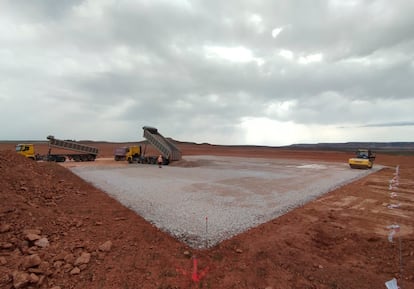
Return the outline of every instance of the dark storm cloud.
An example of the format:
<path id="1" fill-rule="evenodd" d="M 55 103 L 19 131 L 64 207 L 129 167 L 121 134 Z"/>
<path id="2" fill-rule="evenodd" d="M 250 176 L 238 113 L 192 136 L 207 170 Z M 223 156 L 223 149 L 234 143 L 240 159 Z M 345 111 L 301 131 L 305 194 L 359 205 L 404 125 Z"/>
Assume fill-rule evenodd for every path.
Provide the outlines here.
<path id="1" fill-rule="evenodd" d="M 289 122 L 298 125 L 328 125 L 345 126 L 355 124 L 412 122 L 412 116 L 407 107 L 413 106 L 414 76 L 414 19 L 411 14 L 414 9 L 413 1 L 398 1 L 391 4 L 387 1 L 184 1 L 8 1 L 0 4 L 4 14 L 0 39 L 0 74 L 0 101 L 4 100 L 10 111 L 19 107 L 12 99 L 23 101 L 29 97 L 35 97 L 40 106 L 61 103 L 60 116 L 82 119 L 82 114 L 92 115 L 111 124 L 140 123 L 163 126 L 167 123 L 172 135 L 202 139 L 212 134 L 218 142 L 228 139 L 241 143 L 244 138 L 241 126 L 248 119 L 264 119 L 277 123 Z M 117 131 L 127 138 L 127 129 L 117 127 Z M 187 129 L 181 130 L 183 123 Z"/>
<path id="2" fill-rule="evenodd" d="M 76 6 L 83 2 L 83 0 L 61 0 L 57 1 L 53 0 L 29 1 L 21 0 L 3 0 L 1 6 L 6 8 L 10 11 L 23 15 L 23 17 L 29 21 L 42 22 L 52 19 L 58 20 L 70 13 L 71 9 Z"/>

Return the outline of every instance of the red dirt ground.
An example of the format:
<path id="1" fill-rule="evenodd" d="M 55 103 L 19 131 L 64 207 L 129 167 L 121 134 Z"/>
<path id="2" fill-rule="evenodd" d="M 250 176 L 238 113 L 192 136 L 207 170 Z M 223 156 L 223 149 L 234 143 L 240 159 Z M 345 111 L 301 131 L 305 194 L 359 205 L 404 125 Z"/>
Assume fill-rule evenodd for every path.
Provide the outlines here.
<path id="1" fill-rule="evenodd" d="M 14 153 L 14 143 L 3 143 L 0 147 L 0 288 L 104 288 L 108 289 L 155 288 L 159 289 L 216 288 L 280 289 L 284 288 L 357 289 L 386 288 L 384 282 L 396 277 L 402 289 L 414 288 L 414 180 L 414 156 L 377 154 L 377 163 L 388 166 L 378 172 L 333 191 L 272 221 L 250 230 L 207 250 L 194 250 L 157 229 L 135 213 L 81 179 L 59 164 L 31 161 Z M 346 162 L 352 155 L 342 152 L 297 151 L 258 147 L 227 147 L 207 145 L 179 144 L 184 155 L 219 155 L 274 158 L 289 158 L 324 161 Z M 120 144 L 94 143 L 100 150 L 100 157 L 111 157 L 114 148 Z M 387 240 L 390 230 L 385 226 L 399 224 L 402 230 L 393 236 L 393 243 Z M 400 166 L 399 184 L 390 190 L 389 186 L 398 165 Z M 47 145 L 37 144 L 38 153 L 46 153 Z M 198 262 L 198 274 L 193 274 L 193 260 Z M 400 204 L 399 208 L 389 209 L 388 204 Z M 390 197 L 391 191 L 396 193 L 395 199 Z"/>

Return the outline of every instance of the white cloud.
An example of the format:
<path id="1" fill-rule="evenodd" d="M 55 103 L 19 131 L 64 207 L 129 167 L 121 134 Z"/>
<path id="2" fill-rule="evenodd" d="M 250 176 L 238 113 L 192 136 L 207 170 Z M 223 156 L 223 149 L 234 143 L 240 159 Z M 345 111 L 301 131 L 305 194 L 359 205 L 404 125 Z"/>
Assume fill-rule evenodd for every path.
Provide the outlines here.
<path id="1" fill-rule="evenodd" d="M 273 101 L 269 104 L 268 105 L 265 111 L 266 115 L 272 118 L 276 118 L 284 121 L 288 120 L 291 115 L 293 110 L 296 108 L 297 104 L 297 100 L 289 100 L 287 101 Z"/>
<path id="2" fill-rule="evenodd" d="M 311 63 L 320 62 L 323 60 L 323 54 L 321 53 L 311 54 L 307 55 L 303 55 L 303 53 L 299 53 L 300 56 L 295 58 L 295 54 L 293 51 L 286 49 L 280 49 L 278 55 L 286 59 L 291 60 L 295 60 L 297 63 L 302 64 L 307 64 Z"/>
<path id="3" fill-rule="evenodd" d="M 329 3 L 333 8 L 341 9 L 346 8 L 353 8 L 359 4 L 360 4 L 360 1 L 356 0 L 330 0 Z"/>
<path id="4" fill-rule="evenodd" d="M 89 0 L 83 2 L 79 5 L 73 7 L 72 9 L 75 14 L 80 17 L 85 18 L 89 18 L 102 19 L 105 15 L 107 9 L 114 5 L 114 1 L 112 0 Z"/>
<path id="5" fill-rule="evenodd" d="M 299 57 L 298 62 L 301 64 L 307 64 L 317 62 L 321 62 L 323 58 L 323 54 L 322 53 L 318 53 L 316 54 L 312 54 L 304 56 Z"/>
<path id="6" fill-rule="evenodd" d="M 262 65 L 264 62 L 264 60 L 253 55 L 252 51 L 246 48 L 241 46 L 235 47 L 231 47 L 209 46 L 204 47 L 205 53 L 206 58 L 219 58 L 224 59 L 231 62 L 238 62 L 242 63 L 251 62 L 255 62 L 259 65 Z"/>
<path id="7" fill-rule="evenodd" d="M 278 146 L 288 145 L 294 143 L 326 143 L 349 142 L 359 141 L 364 142 L 387 142 L 400 141 L 404 140 L 404 135 L 413 133 L 414 128 L 409 126 L 397 127 L 376 127 L 372 128 L 350 127 L 340 127 L 333 125 L 312 125 L 298 124 L 291 121 L 279 121 L 268 118 L 246 118 L 242 120 L 241 126 L 245 133 L 245 143 L 255 145 Z"/>
<path id="8" fill-rule="evenodd" d="M 262 34 L 266 29 L 261 16 L 257 14 L 251 14 L 248 20 L 249 24 L 254 28 L 257 33 Z"/>
<path id="9" fill-rule="evenodd" d="M 273 38 L 277 38 L 279 34 L 283 31 L 284 28 L 282 27 L 278 27 L 280 28 L 274 28 L 272 31 L 272 36 Z"/>
<path id="10" fill-rule="evenodd" d="M 294 57 L 294 53 L 291 51 L 286 49 L 282 49 L 279 51 L 279 55 L 287 59 L 292 60 Z"/>
<path id="11" fill-rule="evenodd" d="M 309 136 L 306 126 L 294 123 L 290 121 L 282 122 L 267 118 L 259 117 L 255 118 L 251 117 L 242 118 L 241 127 L 244 131 L 246 144 L 250 144 L 274 146 L 278 146 L 287 145 L 296 142 L 301 139 L 305 140 Z"/>
<path id="12" fill-rule="evenodd" d="M 205 47 L 206 55 L 206 57 L 211 58 L 222 58 L 230 61 L 237 62 L 248 62 L 253 60 L 254 59 L 253 55 L 251 51 L 244 47 L 221 47 L 215 46 L 213 47 Z"/>
<path id="13" fill-rule="evenodd" d="M 124 99 L 119 101 L 118 102 L 117 100 L 116 105 L 108 106 L 105 110 L 105 112 L 101 114 L 100 119 L 105 120 L 118 120 L 128 109 L 129 108 L 135 106 L 137 102 L 137 100 L 133 99 Z"/>

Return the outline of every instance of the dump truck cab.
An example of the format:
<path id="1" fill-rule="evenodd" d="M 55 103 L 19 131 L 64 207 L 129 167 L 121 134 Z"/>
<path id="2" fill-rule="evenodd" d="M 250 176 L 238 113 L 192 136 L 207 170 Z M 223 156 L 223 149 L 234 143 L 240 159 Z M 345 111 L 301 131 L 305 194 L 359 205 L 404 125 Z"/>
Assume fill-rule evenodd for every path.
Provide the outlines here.
<path id="1" fill-rule="evenodd" d="M 138 159 L 141 155 L 141 146 L 127 146 L 129 147 L 124 147 L 116 148 L 114 153 L 114 157 L 115 161 L 127 160 L 127 161 L 131 163 L 138 160 Z"/>
<path id="2" fill-rule="evenodd" d="M 371 169 L 373 166 L 374 161 L 376 157 L 375 153 L 374 153 L 369 149 L 359 149 L 356 151 L 356 155 L 354 158 L 350 158 L 348 162 L 351 168 L 356 169 Z"/>
<path id="3" fill-rule="evenodd" d="M 17 153 L 31 159 L 35 160 L 36 158 L 34 147 L 34 145 L 32 144 L 17 144 L 15 149 Z"/>

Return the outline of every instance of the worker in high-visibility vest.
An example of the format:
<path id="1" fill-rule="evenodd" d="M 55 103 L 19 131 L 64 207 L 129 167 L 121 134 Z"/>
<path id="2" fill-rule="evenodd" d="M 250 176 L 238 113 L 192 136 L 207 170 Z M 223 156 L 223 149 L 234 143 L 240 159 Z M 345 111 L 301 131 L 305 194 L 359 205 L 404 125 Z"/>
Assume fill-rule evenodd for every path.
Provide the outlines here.
<path id="1" fill-rule="evenodd" d="M 162 155 L 159 155 L 157 161 L 159 168 L 161 168 L 162 167 L 163 159 Z"/>

